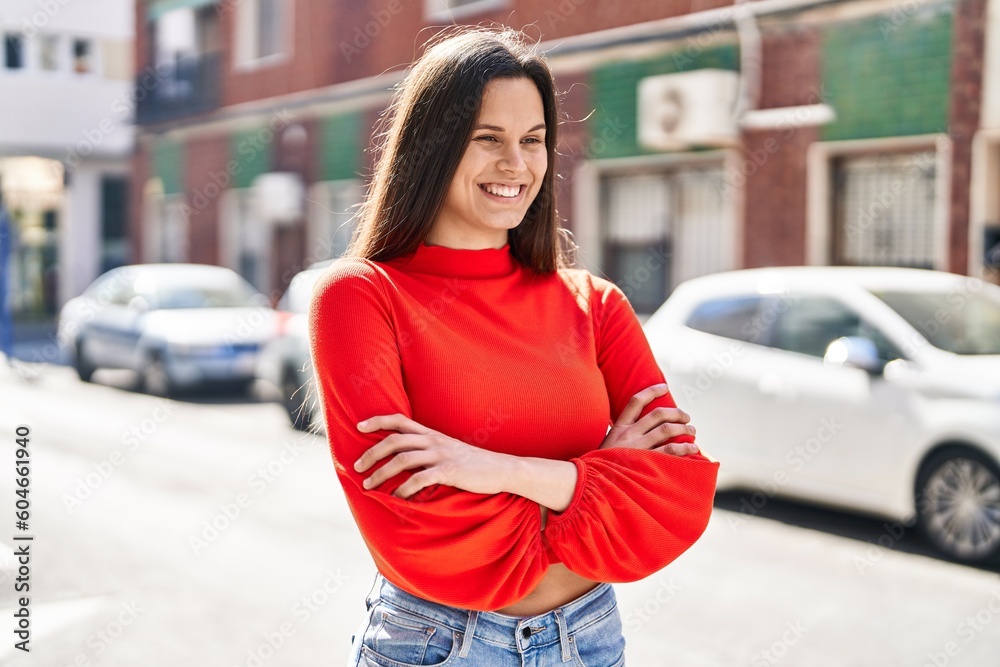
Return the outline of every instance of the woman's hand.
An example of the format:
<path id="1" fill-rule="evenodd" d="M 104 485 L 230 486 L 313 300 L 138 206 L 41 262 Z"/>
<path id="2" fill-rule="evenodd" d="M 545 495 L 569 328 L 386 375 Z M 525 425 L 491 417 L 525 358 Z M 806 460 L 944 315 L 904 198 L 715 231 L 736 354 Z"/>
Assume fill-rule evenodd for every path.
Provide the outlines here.
<path id="1" fill-rule="evenodd" d="M 695 428 L 689 425 L 690 416 L 678 408 L 658 407 L 642 418 L 636 421 L 643 408 L 653 399 L 668 393 L 668 384 L 659 384 L 640 391 L 631 398 L 598 449 L 621 447 L 643 449 L 650 449 L 680 456 L 699 452 L 698 446 L 693 443 L 676 443 L 660 444 L 669 439 L 681 435 L 695 435 Z"/>
<path id="2" fill-rule="evenodd" d="M 385 457 L 393 456 L 390 460 L 364 480 L 365 489 L 373 489 L 404 470 L 421 468 L 395 490 L 392 495 L 405 499 L 433 484 L 442 484 L 476 493 L 491 494 L 503 492 L 506 480 L 504 472 L 508 470 L 509 456 L 470 445 L 424 426 L 400 414 L 375 416 L 358 425 L 359 431 L 398 430 L 364 452 L 354 465 L 356 471 L 363 473 Z"/>

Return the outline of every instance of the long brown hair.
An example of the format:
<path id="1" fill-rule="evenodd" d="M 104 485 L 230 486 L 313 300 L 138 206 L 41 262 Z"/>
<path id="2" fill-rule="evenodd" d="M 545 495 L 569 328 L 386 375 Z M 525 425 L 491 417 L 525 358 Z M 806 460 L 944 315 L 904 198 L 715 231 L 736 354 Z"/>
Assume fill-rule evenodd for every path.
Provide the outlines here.
<path id="1" fill-rule="evenodd" d="M 462 27 L 439 33 L 394 92 L 393 99 L 376 126 L 376 148 L 378 152 L 372 180 L 358 214 L 358 223 L 345 255 L 382 262 L 414 251 L 431 229 L 440 212 L 447 191 L 472 136 L 487 82 L 499 78 L 527 78 L 535 84 L 543 103 L 548 164 L 541 188 L 519 225 L 507 232 L 512 255 L 519 263 L 543 274 L 571 265 L 575 246 L 568 231 L 558 226 L 554 182 L 558 116 L 556 89 L 548 65 L 522 33 L 509 28 L 500 30 Z"/>

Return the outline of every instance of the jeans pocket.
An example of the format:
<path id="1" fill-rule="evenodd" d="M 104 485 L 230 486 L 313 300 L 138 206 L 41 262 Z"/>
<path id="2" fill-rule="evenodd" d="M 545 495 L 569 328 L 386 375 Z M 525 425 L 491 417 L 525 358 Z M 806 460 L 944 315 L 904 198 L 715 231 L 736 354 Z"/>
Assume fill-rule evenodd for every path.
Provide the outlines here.
<path id="1" fill-rule="evenodd" d="M 571 644 L 575 667 L 623 667 L 625 663 L 625 642 L 620 615 L 616 604 L 611 611 L 579 631 L 570 633 L 573 640 Z"/>
<path id="2" fill-rule="evenodd" d="M 372 623 L 364 636 L 361 648 L 363 664 L 378 667 L 432 667 L 448 663 L 457 651 L 456 631 L 431 619 L 402 611 L 378 602 L 372 610 Z"/>

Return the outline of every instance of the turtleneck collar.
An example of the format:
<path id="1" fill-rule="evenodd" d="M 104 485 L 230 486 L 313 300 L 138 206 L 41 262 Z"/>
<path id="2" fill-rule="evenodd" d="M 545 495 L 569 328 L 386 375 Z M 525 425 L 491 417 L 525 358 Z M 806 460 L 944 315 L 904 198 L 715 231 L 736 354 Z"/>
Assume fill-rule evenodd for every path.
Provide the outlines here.
<path id="1" fill-rule="evenodd" d="M 512 256 L 509 243 L 498 249 L 459 249 L 436 245 L 428 245 L 421 241 L 416 250 L 412 253 L 394 258 L 387 262 L 406 272 L 420 273 L 446 277 L 482 279 L 503 277 L 511 274 L 516 270 L 518 263 Z"/>

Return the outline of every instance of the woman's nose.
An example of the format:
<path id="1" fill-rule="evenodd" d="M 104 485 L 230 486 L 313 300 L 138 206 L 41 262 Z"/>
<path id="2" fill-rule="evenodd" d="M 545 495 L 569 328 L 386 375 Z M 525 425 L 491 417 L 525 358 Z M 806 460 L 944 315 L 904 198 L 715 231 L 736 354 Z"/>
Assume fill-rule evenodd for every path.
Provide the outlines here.
<path id="1" fill-rule="evenodd" d="M 526 168 L 526 164 L 523 158 L 521 145 L 515 143 L 505 148 L 501 157 L 499 165 L 501 169 L 517 173 L 522 171 Z"/>

